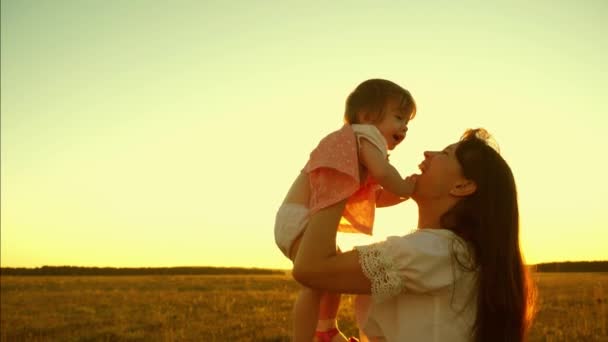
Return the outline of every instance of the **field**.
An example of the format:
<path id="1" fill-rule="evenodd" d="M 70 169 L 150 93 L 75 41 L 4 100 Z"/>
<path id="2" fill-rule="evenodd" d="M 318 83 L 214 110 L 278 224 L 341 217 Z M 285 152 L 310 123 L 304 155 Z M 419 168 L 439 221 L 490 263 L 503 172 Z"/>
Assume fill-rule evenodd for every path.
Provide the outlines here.
<path id="1" fill-rule="evenodd" d="M 44 277 L 2 276 L 1 284 L 0 340 L 6 341 L 289 341 L 289 317 L 292 304 L 299 286 L 288 275 L 256 276 L 234 276 L 66 276 Z M 608 341 L 608 273 L 539 273 L 534 275 L 538 289 L 538 312 L 529 341 Z M 341 305 L 340 326 L 350 335 L 356 334 L 350 296 L 345 296 Z"/>

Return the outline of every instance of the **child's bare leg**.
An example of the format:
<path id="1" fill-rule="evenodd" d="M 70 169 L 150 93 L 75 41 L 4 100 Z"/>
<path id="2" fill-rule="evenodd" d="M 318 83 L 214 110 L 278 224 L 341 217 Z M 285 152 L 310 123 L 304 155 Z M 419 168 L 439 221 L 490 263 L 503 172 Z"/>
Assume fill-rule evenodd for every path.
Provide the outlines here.
<path id="1" fill-rule="evenodd" d="M 371 305 L 371 295 L 358 295 L 355 297 L 354 306 L 355 316 L 357 325 L 359 328 L 359 342 L 369 342 L 368 338 L 362 330 L 361 327 L 363 327 L 368 318 L 369 314 L 369 309 Z"/>
<path id="2" fill-rule="evenodd" d="M 293 310 L 293 342 L 309 342 L 313 340 L 318 318 L 321 293 L 308 288 L 303 287 L 299 292 Z M 299 237 L 292 246 L 290 258 L 294 261 L 300 243 L 301 237 Z"/>
<path id="3" fill-rule="evenodd" d="M 339 307 L 341 295 L 338 293 L 324 292 L 321 297 L 320 300 L 319 319 L 316 328 L 317 332 L 324 333 L 327 341 L 331 335 L 331 342 L 347 341 L 346 337 L 339 331 L 337 324 L 337 315 Z M 320 337 L 318 333 L 316 337 Z"/>
<path id="4" fill-rule="evenodd" d="M 346 337 L 338 330 L 336 319 L 340 301 L 340 293 L 321 292 L 306 288 L 301 290 L 294 308 L 294 341 L 301 341 L 310 342 L 315 334 L 315 330 L 322 333 L 336 329 L 337 333 L 332 333 L 331 342 L 346 341 Z M 294 260 L 300 243 L 301 238 L 297 238 L 292 247 L 290 259 Z M 318 335 L 316 340 L 320 340 Z M 312 310 L 317 310 L 315 311 L 311 314 Z M 311 318 L 315 318 L 313 322 Z"/>
<path id="5" fill-rule="evenodd" d="M 309 342 L 313 340 L 314 334 L 318 319 L 319 307 L 321 293 L 317 291 L 307 288 L 302 288 L 299 293 L 294 306 L 293 315 L 293 342 Z"/>

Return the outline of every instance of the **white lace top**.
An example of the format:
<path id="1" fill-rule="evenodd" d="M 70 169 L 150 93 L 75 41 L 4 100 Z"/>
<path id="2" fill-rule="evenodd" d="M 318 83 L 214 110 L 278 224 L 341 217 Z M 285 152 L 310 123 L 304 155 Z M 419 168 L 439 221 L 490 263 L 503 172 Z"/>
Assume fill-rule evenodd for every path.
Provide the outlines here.
<path id="1" fill-rule="evenodd" d="M 437 229 L 419 229 L 412 233 L 399 237 L 390 237 L 385 241 L 371 245 L 354 247 L 359 253 L 359 260 L 364 274 L 370 279 L 372 286 L 372 300 L 363 308 L 357 307 L 357 320 L 362 330 L 370 341 L 455 341 L 470 341 L 476 310 L 475 272 L 468 271 L 460 265 L 471 265 L 471 258 L 465 243 L 449 230 Z"/>

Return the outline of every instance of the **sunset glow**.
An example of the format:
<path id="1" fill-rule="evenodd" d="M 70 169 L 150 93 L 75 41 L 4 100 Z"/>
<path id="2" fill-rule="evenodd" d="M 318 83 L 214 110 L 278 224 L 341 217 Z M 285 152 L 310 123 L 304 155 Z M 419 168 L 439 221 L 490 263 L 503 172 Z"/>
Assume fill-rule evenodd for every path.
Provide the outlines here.
<path id="1" fill-rule="evenodd" d="M 424 150 L 438 150 L 456 141 L 466 128 L 483 127 L 493 134 L 515 175 L 519 197 L 522 244 L 527 263 L 608 259 L 608 219 L 606 213 L 608 163 L 604 161 L 608 123 L 608 39 L 608 1 L 471 2 L 393 2 L 350 5 L 327 3 L 156 1 L 3 1 L 1 5 L 1 267 L 60 265 L 134 267 L 147 266 L 232 266 L 288 269 L 291 265 L 274 244 L 273 227 L 275 214 L 289 186 L 320 139 L 341 126 L 344 101 L 351 90 L 365 78 L 388 78 L 410 90 L 419 107 L 404 142 L 391 153 L 391 161 L 404 176 L 416 172 Z M 341 235 L 338 241 L 346 248 L 410 232 L 416 225 L 416 203 L 408 200 L 399 206 L 377 210 L 374 236 Z"/>

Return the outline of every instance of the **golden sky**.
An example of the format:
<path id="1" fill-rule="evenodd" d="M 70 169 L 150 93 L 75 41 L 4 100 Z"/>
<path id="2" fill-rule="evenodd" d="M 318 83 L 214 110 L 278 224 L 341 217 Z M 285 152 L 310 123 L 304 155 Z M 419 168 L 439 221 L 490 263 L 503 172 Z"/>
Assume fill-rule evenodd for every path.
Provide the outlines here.
<path id="1" fill-rule="evenodd" d="M 273 226 L 275 213 L 288 188 L 320 138 L 341 126 L 345 98 L 360 81 L 381 76 L 409 88 L 420 108 L 404 143 L 391 153 L 391 161 L 404 176 L 417 171 L 424 150 L 439 149 L 457 140 L 466 127 L 484 127 L 493 133 L 514 173 L 519 193 L 523 248 L 528 264 L 548 261 L 608 259 L 608 242 L 606 136 L 608 128 L 608 39 L 608 1 L 444 1 L 412 2 L 378 1 L 289 3 L 277 1 L 34 1 L 2 0 L 1 9 L 1 266 L 28 267 L 51 265 L 138 267 L 143 266 L 233 266 L 289 269 L 290 265 L 274 245 Z M 340 236 L 343 246 L 368 243 L 411 231 L 416 225 L 416 203 L 407 201 L 396 207 L 378 210 L 374 236 Z"/>

